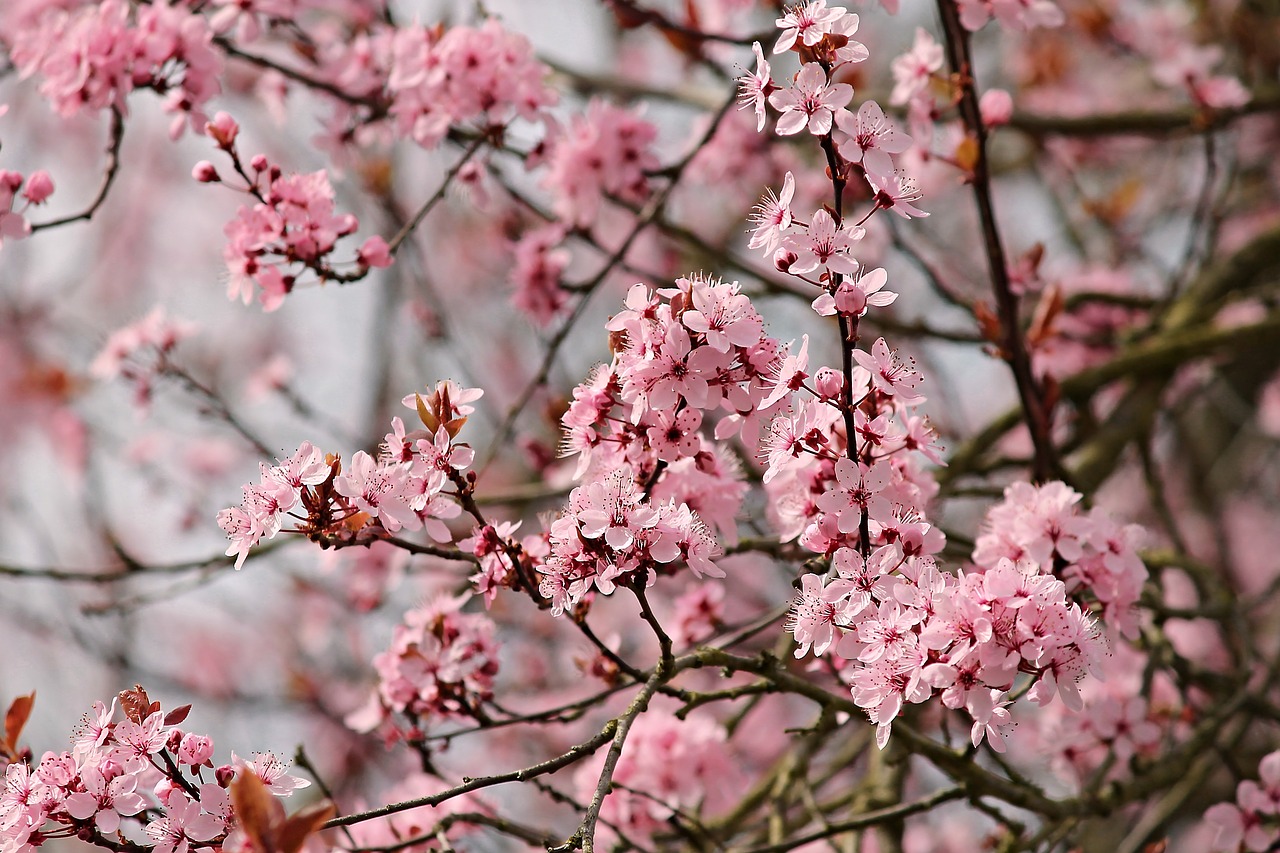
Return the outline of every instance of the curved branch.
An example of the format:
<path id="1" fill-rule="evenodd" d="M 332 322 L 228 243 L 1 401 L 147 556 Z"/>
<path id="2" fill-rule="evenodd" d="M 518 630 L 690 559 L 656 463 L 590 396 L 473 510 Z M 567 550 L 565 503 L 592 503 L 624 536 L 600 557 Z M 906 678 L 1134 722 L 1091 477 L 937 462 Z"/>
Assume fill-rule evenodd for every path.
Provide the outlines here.
<path id="1" fill-rule="evenodd" d="M 79 213 L 66 216 L 46 222 L 32 224 L 31 229 L 32 233 L 81 221 L 90 221 L 106 200 L 117 176 L 120 164 L 120 154 L 124 133 L 123 115 L 118 108 L 114 107 L 110 110 L 112 115 L 109 144 L 107 149 L 108 163 L 103 179 L 97 194 L 88 207 Z"/>

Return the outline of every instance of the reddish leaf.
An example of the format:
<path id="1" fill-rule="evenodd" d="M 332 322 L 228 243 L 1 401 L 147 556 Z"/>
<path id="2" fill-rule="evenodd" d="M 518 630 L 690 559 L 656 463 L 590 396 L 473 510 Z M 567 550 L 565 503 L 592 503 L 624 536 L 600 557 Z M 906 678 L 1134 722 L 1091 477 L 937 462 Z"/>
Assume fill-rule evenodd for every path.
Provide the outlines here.
<path id="1" fill-rule="evenodd" d="M 240 772 L 229 786 L 233 805 L 241 826 L 252 842 L 257 853 L 277 853 L 274 843 L 273 823 L 278 823 L 282 818 L 282 808 L 256 774 L 252 772 Z"/>
<path id="2" fill-rule="evenodd" d="M 307 807 L 286 819 L 279 832 L 278 841 L 278 853 L 298 853 L 307 837 L 322 828 L 324 823 L 336 814 L 336 807 L 327 800 Z"/>
<path id="3" fill-rule="evenodd" d="M 158 710 L 158 704 L 153 704 L 143 687 L 137 684 L 131 689 L 122 691 L 118 694 L 121 705 L 126 717 L 137 724 L 141 724 L 153 710 Z"/>
<path id="4" fill-rule="evenodd" d="M 980 301 L 975 303 L 973 307 L 975 318 L 978 323 L 979 329 L 984 338 L 993 344 L 1000 345 L 1003 340 L 1001 325 L 998 317 L 985 302 Z"/>
<path id="5" fill-rule="evenodd" d="M 671 25 L 663 26 L 661 21 L 658 22 L 661 34 L 668 43 L 680 53 L 695 60 L 700 57 L 703 40 L 694 33 L 699 29 L 695 13 L 690 15 L 689 25 L 682 29 L 677 29 Z"/>
<path id="6" fill-rule="evenodd" d="M 188 716 L 192 708 L 191 704 L 187 704 L 176 708 L 167 713 L 164 718 L 164 724 L 167 726 L 176 726 L 181 724 Z"/>
<path id="7" fill-rule="evenodd" d="M 1060 286 L 1054 283 L 1044 290 L 1038 303 L 1027 335 L 1027 342 L 1034 347 L 1039 345 L 1050 339 L 1054 334 L 1054 323 L 1065 307 L 1065 300 Z"/>
<path id="8" fill-rule="evenodd" d="M 13 700 L 5 715 L 4 726 L 4 732 L 7 750 L 11 754 L 16 754 L 18 741 L 22 731 L 30 716 L 36 695 L 34 691 L 26 696 L 20 696 Z"/>

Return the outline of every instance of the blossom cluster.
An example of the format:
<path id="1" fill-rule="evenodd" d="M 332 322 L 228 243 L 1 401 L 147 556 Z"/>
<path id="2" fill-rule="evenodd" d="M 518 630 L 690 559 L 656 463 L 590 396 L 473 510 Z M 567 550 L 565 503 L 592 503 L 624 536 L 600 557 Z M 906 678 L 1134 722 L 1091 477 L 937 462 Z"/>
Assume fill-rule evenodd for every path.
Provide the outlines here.
<path id="1" fill-rule="evenodd" d="M 157 306 L 141 319 L 113 332 L 90 365 L 90 373 L 97 379 L 104 380 L 122 377 L 132 384 L 134 391 L 134 404 L 144 411 L 151 398 L 155 378 L 162 373 L 169 355 L 179 342 L 191 336 L 197 329 L 196 323 L 169 317 L 162 306 Z"/>
<path id="2" fill-rule="evenodd" d="M 529 121 L 542 120 L 545 109 L 557 103 L 557 92 L 546 84 L 548 69 L 537 60 L 528 38 L 505 29 L 497 19 L 489 18 L 478 26 L 408 25 L 398 27 L 372 26 L 349 40 L 335 40 L 326 44 L 318 57 L 322 77 L 356 98 L 380 104 L 376 111 L 347 104 L 338 105 L 328 125 L 341 137 L 368 131 L 368 124 L 388 115 L 393 132 L 426 148 L 436 148 L 453 129 L 470 125 L 485 133 L 502 130 L 517 117 Z"/>
<path id="3" fill-rule="evenodd" d="M 1040 714 L 1037 734 L 1055 772 L 1063 779 L 1082 788 L 1096 783 L 1100 771 L 1109 779 L 1125 779 L 1135 770 L 1134 762 L 1155 758 L 1164 743 L 1184 741 L 1189 735 L 1196 711 L 1166 672 L 1149 673 L 1150 657 L 1125 643 L 1110 644 L 1104 679 L 1089 679 L 1082 686 L 1083 709 L 1077 713 L 1056 705 Z"/>
<path id="4" fill-rule="evenodd" d="M 1104 623 L 1128 639 L 1136 636 L 1139 628 L 1137 604 L 1148 572 L 1137 551 L 1145 536 L 1140 525 L 1122 525 L 1098 508 L 1083 513 L 1078 506 L 1083 496 L 1060 481 L 1037 486 L 1019 482 L 1006 487 L 1004 500 L 991 509 L 972 553 L 975 565 L 988 570 L 1004 559 L 1031 563 L 1041 571 L 1063 578 L 1073 594 L 1088 593 L 1101 604 Z"/>
<path id="5" fill-rule="evenodd" d="M 657 128 L 642 117 L 639 110 L 620 107 L 596 98 L 589 104 L 585 114 L 574 117 L 567 128 L 552 128 L 543 144 L 547 171 L 541 183 L 552 194 L 555 213 L 563 222 L 580 227 L 590 225 L 596 218 L 606 194 L 627 202 L 642 203 L 649 195 L 649 172 L 658 169 L 659 163 L 651 148 L 657 137 Z"/>
<path id="6" fill-rule="evenodd" d="M 838 550 L 832 560 L 833 578 L 807 573 L 794 600 L 789 627 L 798 642 L 797 657 L 812 649 L 818 656 L 830 649 L 842 660 L 841 673 L 851 684 L 854 700 L 877 726 L 877 743 L 886 744 L 892 725 L 906 703 L 923 703 L 937 692 L 945 708 L 964 709 L 972 719 L 971 740 L 976 747 L 985 737 L 1000 752 L 1011 721 L 1009 694 L 1020 674 L 1028 674 L 1035 682 L 1027 696 L 1042 706 L 1059 696 L 1076 711 L 1082 706 L 1077 681 L 1096 666 L 1104 647 L 1091 617 L 1067 598 L 1065 584 L 1030 565 L 1004 560 L 989 571 L 955 575 L 939 570 L 930 557 L 908 557 L 894 544 L 873 550 L 868 561 L 850 547 Z"/>
<path id="7" fill-rule="evenodd" d="M 1204 820 L 1217 830 L 1212 849 L 1216 853 L 1260 853 L 1275 849 L 1280 840 L 1280 750 L 1262 757 L 1258 767 L 1259 781 L 1247 779 L 1238 783 L 1235 803 L 1226 802 L 1213 805 L 1205 812 Z"/>
<path id="8" fill-rule="evenodd" d="M 355 215 L 335 213 L 334 192 L 326 171 L 285 175 L 282 169 L 259 153 L 244 164 L 235 145 L 240 128 L 227 113 L 219 113 L 206 127 L 220 149 L 230 156 L 235 172 L 246 185 L 234 188 L 252 197 L 256 203 L 242 206 L 223 230 L 228 241 L 223 253 L 230 275 L 227 295 L 233 300 L 241 297 L 246 305 L 253 299 L 256 285 L 264 310 L 275 310 L 294 287 L 301 269 L 311 270 L 321 281 L 360 277 L 371 268 L 391 265 L 390 247 L 379 235 L 368 238 L 357 252 L 354 272 L 344 275 L 336 271 L 330 258 L 340 238 L 353 234 L 359 226 Z M 205 183 L 226 183 L 213 164 L 202 160 L 193 171 L 194 178 Z"/>
<path id="9" fill-rule="evenodd" d="M 140 825 L 147 843 L 129 842 L 129 848 L 162 853 L 181 853 L 203 849 L 244 850 L 246 845 L 227 789 L 239 774 L 254 773 L 272 794 L 283 797 L 311 783 L 292 775 L 272 753 L 257 753 L 250 762 L 233 754 L 231 764 L 213 765 L 214 745 L 211 737 L 179 729 L 191 706 L 184 706 L 165 713 L 138 687 L 119 695 L 125 719 L 117 719 L 117 698 L 108 706 L 96 701 L 75 735 L 71 751 L 47 752 L 34 768 L 22 760 L 7 765 L 0 795 L 0 849 L 8 853 L 28 853 L 51 839 L 75 836 L 111 849 L 128 823 Z"/>
<path id="10" fill-rule="evenodd" d="M 84 110 L 96 112 L 108 108 L 127 113 L 126 97 L 134 90 L 149 88 L 166 95 L 165 110 L 176 114 L 169 132 L 178 137 L 188 120 L 195 132 L 202 133 L 206 120 L 202 107 L 221 90 L 223 59 L 212 43 L 214 34 L 207 20 L 184 5 L 164 2 L 133 4 L 120 0 L 105 0 L 68 9 L 62 4 L 50 4 L 36 26 L 19 29 L 12 37 L 10 56 L 21 77 L 41 76 L 40 90 L 60 116 L 71 117 Z"/>
<path id="11" fill-rule="evenodd" d="M 465 594 L 457 597 L 442 597 L 408 612 L 395 631 L 389 648 L 375 657 L 372 663 L 380 681 L 367 706 L 349 715 L 347 722 L 361 732 L 387 727 L 413 741 L 430 721 L 463 717 L 483 719 L 482 704 L 493 696 L 493 682 L 498 670 L 498 645 L 494 637 L 495 625 L 486 615 L 461 612 L 470 596 Z M 407 730 L 397 729 L 391 715 L 399 714 L 410 723 Z"/>
<path id="12" fill-rule="evenodd" d="M 559 224 L 545 226 L 528 231 L 513 245 L 514 258 L 510 278 L 515 289 L 512 295 L 512 303 L 540 326 L 545 326 L 562 311 L 568 301 L 568 292 L 561 287 L 561 278 L 571 258 L 568 250 L 560 246 L 566 234 L 565 228 Z"/>
<path id="13" fill-rule="evenodd" d="M 291 530 L 325 541 L 367 542 L 403 530 L 425 530 L 435 541 L 450 542 L 453 536 L 443 521 L 459 516 L 462 508 L 444 491 L 475 458 L 471 446 L 455 440 L 472 409 L 468 404 L 484 393 L 477 389 L 464 389 L 446 380 L 425 398 L 411 394 L 402 402 L 416 411 L 425 428 L 407 431 L 402 420 L 396 416 L 377 457 L 360 450 L 353 455 L 344 473 L 340 458 L 325 456 L 307 441 L 288 459 L 273 467 L 262 464 L 260 482 L 243 486 L 243 504 L 220 511 L 217 521 L 231 541 L 226 555 L 235 555 L 238 569 L 254 546 L 280 532 L 287 517 L 298 522 Z"/>
<path id="14" fill-rule="evenodd" d="M 1025 31 L 1037 28 L 1054 28 L 1062 25 L 1065 20 L 1063 11 L 1054 0 L 958 0 L 961 24 L 970 31 L 980 30 L 992 17 L 1004 28 L 1016 31 Z"/>
<path id="15" fill-rule="evenodd" d="M 747 489 L 741 466 L 703 434 L 707 413 L 723 413 L 713 429 L 718 440 L 739 433 L 753 446 L 761 422 L 776 406 L 770 395 L 779 381 L 780 345 L 764 333 L 763 320 L 737 284 L 699 276 L 677 279 L 674 287 L 652 291 L 641 283 L 630 288 L 623 311 L 609 319 L 615 357 L 574 390 L 574 398 L 563 418 L 565 454 L 579 456 L 576 477 L 588 479 L 572 493 L 568 512 L 550 528 L 549 554 L 542 569 L 544 592 L 559 610 L 577 604 L 592 587 L 608 595 L 619 579 L 646 584 L 678 558 L 688 563 L 697 575 L 720 576 L 710 558 L 719 551 L 710 531 L 736 542 L 736 514 Z"/>
<path id="16" fill-rule="evenodd" d="M 766 465 L 764 479 L 772 520 L 785 541 L 797 538 L 806 549 L 831 557 L 841 547 L 869 547 L 896 544 L 910 556 L 935 554 L 946 544 L 941 532 L 926 521 L 925 508 L 938 486 L 921 463 L 941 461 L 932 428 L 924 417 L 912 413 L 912 408 L 926 399 L 914 390 L 921 377 L 910 362 L 901 360 L 881 337 L 868 353 L 857 349 L 848 382 L 835 370 L 825 366 L 814 371 L 810 399 L 789 391 L 784 397 L 790 408 L 772 420 L 759 452 Z M 788 358 L 784 374 L 807 391 L 810 377 L 806 347 Z M 860 402 L 852 414 L 854 460 L 841 411 L 843 396 Z"/>
<path id="17" fill-rule="evenodd" d="M 711 446 L 700 433 L 705 412 L 723 409 L 730 415 L 716 427 L 716 438 L 724 438 L 748 422 L 747 433 L 754 432 L 771 407 L 766 401 L 778 363 L 779 342 L 764 334 L 763 320 L 738 284 L 699 276 L 676 279 L 675 287 L 652 291 L 641 283 L 631 287 L 624 308 L 606 323 L 613 335 L 615 358 L 574 390 L 572 403 L 563 418 L 565 454 L 579 456 L 578 476 L 593 466 L 606 470 L 628 463 L 643 477 L 651 473 L 660 461 L 670 466 L 711 453 Z"/>
<path id="18" fill-rule="evenodd" d="M 698 576 L 724 577 L 724 572 L 711 561 L 720 551 L 718 543 L 688 505 L 670 500 L 658 504 L 645 496 L 629 466 L 622 466 L 571 491 L 567 509 L 550 527 L 550 553 L 542 563 L 540 593 L 551 602 L 553 615 L 580 604 L 593 589 L 609 596 L 618 585 L 651 586 L 659 571 L 667 571 L 680 560 Z"/>
<path id="19" fill-rule="evenodd" d="M 812 29 L 820 53 L 830 37 L 828 61 L 805 61 L 788 87 L 780 87 L 772 78 L 771 66 L 756 43 L 757 71 L 740 79 L 741 105 L 755 109 L 760 130 L 765 126 L 768 105 L 779 112 L 775 131 L 783 136 L 808 132 L 829 141 L 833 167 L 856 180 L 864 180 L 874 206 L 857 224 L 849 224 L 825 207 L 813 212 L 805 223 L 791 207 L 796 185 L 790 172 L 779 194 L 769 190 L 752 215 L 754 229 L 748 246 L 770 255 L 776 268 L 824 289 L 814 308 L 827 317 L 837 312 L 859 317 L 869 305 L 880 307 L 891 304 L 896 294 L 877 292 L 884 282 L 874 278 L 862 282 L 853 250 L 866 233 L 861 224 L 878 211 L 889 210 L 906 219 L 929 215 L 914 204 L 921 196 L 914 179 L 895 167 L 894 157 L 910 149 L 913 139 L 895 126 L 875 100 L 865 100 L 855 112 L 847 108 L 855 94 L 850 84 L 834 81 L 841 66 L 867 58 L 867 51 L 859 43 L 822 35 Z M 902 85 L 895 89 L 893 103 L 900 103 Z M 931 60 L 929 69 L 940 68 L 941 53 L 934 65 Z M 919 77 L 928 80 L 929 70 Z M 818 273 L 816 281 L 806 277 Z"/>

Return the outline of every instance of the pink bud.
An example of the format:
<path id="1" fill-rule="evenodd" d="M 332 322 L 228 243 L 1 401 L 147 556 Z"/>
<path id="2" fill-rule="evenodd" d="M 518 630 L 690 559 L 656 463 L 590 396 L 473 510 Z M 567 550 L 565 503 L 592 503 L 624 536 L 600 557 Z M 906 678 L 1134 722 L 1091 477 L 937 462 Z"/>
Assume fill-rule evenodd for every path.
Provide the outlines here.
<path id="1" fill-rule="evenodd" d="M 785 248 L 779 248 L 774 254 L 773 258 L 775 266 L 780 272 L 788 272 L 790 268 L 798 258 L 796 254 Z"/>
<path id="2" fill-rule="evenodd" d="M 815 389 L 823 400 L 838 399 L 843 389 L 843 376 L 831 367 L 823 366 L 814 374 Z"/>
<path id="3" fill-rule="evenodd" d="M 230 150 L 240 130 L 238 124 L 228 113 L 220 111 L 215 115 L 214 119 L 206 124 L 206 130 L 222 149 Z"/>
<path id="4" fill-rule="evenodd" d="M 209 763 L 214 750 L 212 739 L 208 736 L 189 733 L 182 737 L 181 744 L 178 752 L 180 763 L 195 767 Z"/>
<path id="5" fill-rule="evenodd" d="M 1011 96 L 1007 91 L 1000 89 L 989 89 L 981 96 L 979 104 L 981 116 L 984 124 L 988 127 L 995 127 L 1007 124 L 1011 119 L 1013 111 L 1013 104 Z"/>
<path id="6" fill-rule="evenodd" d="M 834 297 L 837 310 L 846 315 L 859 316 L 867 309 L 867 295 L 861 288 L 846 280 L 837 289 Z"/>
<path id="7" fill-rule="evenodd" d="M 230 765 L 224 765 L 217 767 L 214 774 L 217 784 L 223 788 L 227 788 L 234 779 L 236 775 L 236 771 L 234 767 Z"/>
<path id="8" fill-rule="evenodd" d="M 207 183 L 220 182 L 220 177 L 214 165 L 208 161 L 200 161 L 193 167 L 192 176 L 196 181 Z"/>
<path id="9" fill-rule="evenodd" d="M 42 204 L 54 191 L 54 184 L 48 172 L 44 170 L 39 170 L 29 175 L 24 195 L 31 204 Z"/>
<path id="10" fill-rule="evenodd" d="M 183 738 L 183 732 L 175 728 L 169 732 L 166 742 L 166 750 L 176 753 Z"/>
<path id="11" fill-rule="evenodd" d="M 251 167 L 257 172 L 262 172 L 268 170 L 269 162 L 265 155 L 259 154 L 253 157 L 250 162 Z"/>
<path id="12" fill-rule="evenodd" d="M 389 267 L 392 262 L 389 246 L 381 236 L 373 235 L 366 240 L 357 253 L 359 262 L 363 266 L 381 268 Z"/>

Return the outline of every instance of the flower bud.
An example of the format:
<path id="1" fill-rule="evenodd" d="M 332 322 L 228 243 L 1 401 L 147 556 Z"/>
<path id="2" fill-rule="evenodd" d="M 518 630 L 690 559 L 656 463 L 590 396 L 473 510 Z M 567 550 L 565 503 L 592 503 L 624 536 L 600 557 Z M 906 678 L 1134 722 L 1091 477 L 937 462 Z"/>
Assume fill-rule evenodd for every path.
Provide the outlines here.
<path id="1" fill-rule="evenodd" d="M 24 195 L 31 204 L 42 204 L 54 192 L 54 184 L 48 172 L 44 170 L 39 170 L 31 174 L 28 178 Z"/>
<path id="2" fill-rule="evenodd" d="M 813 377 L 816 390 L 822 399 L 827 400 L 838 399 L 844 387 L 843 376 L 836 370 L 827 366 L 822 366 Z"/>
<path id="3" fill-rule="evenodd" d="M 790 268 L 798 258 L 796 254 L 785 248 L 779 248 L 774 254 L 773 258 L 775 266 L 780 272 L 788 272 Z"/>
<path id="4" fill-rule="evenodd" d="M 837 289 L 834 297 L 837 310 L 841 313 L 852 316 L 859 316 L 867 310 L 867 293 L 851 281 L 845 280 Z"/>
<path id="5" fill-rule="evenodd" d="M 183 732 L 176 728 L 169 732 L 166 742 L 166 749 L 173 753 L 177 753 L 181 742 L 183 738 Z"/>
<path id="6" fill-rule="evenodd" d="M 215 115 L 214 119 L 206 124 L 206 130 L 222 149 L 230 150 L 240 130 L 238 124 L 228 113 L 220 111 Z"/>
<path id="7" fill-rule="evenodd" d="M 223 765 L 216 768 L 214 773 L 217 784 L 223 788 L 227 788 L 235 778 L 236 774 L 236 769 L 230 765 Z"/>
<path id="8" fill-rule="evenodd" d="M 362 266 L 380 268 L 390 267 L 392 261 L 389 246 L 381 236 L 375 235 L 368 238 L 357 252 L 358 261 Z"/>
<path id="9" fill-rule="evenodd" d="M 992 88 L 984 92 L 979 101 L 979 106 L 983 124 L 990 128 L 1007 124 L 1011 119 L 1013 111 L 1013 103 L 1010 95 L 1006 90 Z"/>
<path id="10" fill-rule="evenodd" d="M 182 737 L 178 752 L 180 763 L 193 766 L 208 765 L 214 750 L 212 738 L 204 735 L 189 733 Z"/>
<path id="11" fill-rule="evenodd" d="M 192 173 L 192 177 L 199 182 L 208 183 L 220 182 L 220 177 L 214 165 L 208 161 L 200 161 L 194 167 Z"/>

